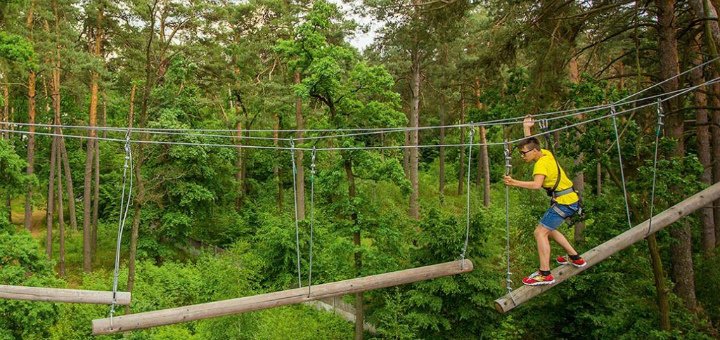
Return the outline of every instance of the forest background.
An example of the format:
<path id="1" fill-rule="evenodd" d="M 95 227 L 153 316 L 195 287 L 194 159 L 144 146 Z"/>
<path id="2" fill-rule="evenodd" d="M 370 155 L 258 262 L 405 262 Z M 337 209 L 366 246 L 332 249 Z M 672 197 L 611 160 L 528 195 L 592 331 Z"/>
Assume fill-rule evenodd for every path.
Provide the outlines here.
<path id="1" fill-rule="evenodd" d="M 718 0 L 656 1 L 556 1 L 366 0 L 355 2 L 354 16 L 325 1 L 231 0 L 7 0 L 0 3 L 0 284 L 112 290 L 116 243 L 124 184 L 133 175 L 132 199 L 121 244 L 119 290 L 133 292 L 133 306 L 116 310 L 119 315 L 271 292 L 306 285 L 312 271 L 313 285 L 459 259 L 469 225 L 467 256 L 476 264 L 472 273 L 343 297 L 356 325 L 336 315 L 301 305 L 133 332 L 128 337 L 141 339 L 394 338 L 717 338 L 720 325 L 720 203 L 710 205 L 507 314 L 496 313 L 492 301 L 506 292 L 506 253 L 509 249 L 512 287 L 537 267 L 533 227 L 547 206 L 545 193 L 511 189 L 506 217 L 503 140 L 522 137 L 521 116 L 599 106 L 603 109 L 570 115 L 552 114 L 551 128 L 571 127 L 550 135 L 558 156 L 584 197 L 587 218 L 563 229 L 584 252 L 650 217 L 720 179 L 720 82 Z M 0 300 L 0 339 L 91 338 L 90 320 L 108 315 L 109 307 Z M 350 19 L 358 14 L 382 24 L 372 44 L 360 52 L 346 41 L 361 28 Z M 609 105 L 638 91 L 644 92 L 617 106 L 622 164 L 618 158 Z M 531 170 L 514 152 L 512 174 L 517 178 L 530 178 Z M 505 217 L 512 221 L 506 250 Z M 628 193 L 629 220 L 622 188 L 625 181 Z M 507 119 L 506 124 L 471 124 Z M 653 169 L 658 169 L 653 200 Z M 654 167 L 655 145 L 660 156 Z"/>

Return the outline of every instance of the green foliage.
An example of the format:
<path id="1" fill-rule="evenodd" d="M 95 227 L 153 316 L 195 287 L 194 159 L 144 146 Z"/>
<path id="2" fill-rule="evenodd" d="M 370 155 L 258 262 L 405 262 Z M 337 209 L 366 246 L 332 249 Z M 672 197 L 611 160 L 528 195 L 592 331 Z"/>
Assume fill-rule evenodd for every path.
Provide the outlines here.
<path id="1" fill-rule="evenodd" d="M 0 58 L 4 58 L 11 62 L 30 63 L 34 57 L 34 53 L 32 45 L 28 43 L 29 42 L 20 36 L 4 32 L 0 32 Z"/>
<path id="2" fill-rule="evenodd" d="M 11 230 L 0 230 L 0 283 L 11 285 L 43 287 L 62 287 L 62 281 L 55 279 L 52 264 L 45 256 L 28 233 Z M 58 305 L 49 303 L 0 299 L 0 330 L 0 334 L 3 338 L 28 339 L 43 339 L 49 335 L 49 328 L 59 320 Z"/>

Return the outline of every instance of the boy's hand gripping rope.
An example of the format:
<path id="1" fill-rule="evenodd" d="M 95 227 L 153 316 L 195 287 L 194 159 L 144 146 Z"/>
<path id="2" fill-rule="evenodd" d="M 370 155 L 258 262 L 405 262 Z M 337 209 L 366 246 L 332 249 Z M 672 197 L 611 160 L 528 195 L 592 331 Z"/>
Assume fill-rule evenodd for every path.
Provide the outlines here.
<path id="1" fill-rule="evenodd" d="M 662 131 L 662 127 L 664 124 L 663 119 L 665 116 L 663 112 L 662 105 L 662 101 L 658 99 L 657 104 L 657 127 L 655 139 L 655 146 L 654 155 L 653 170 L 652 185 L 651 192 L 650 213 L 648 225 L 648 228 L 646 232 L 646 238 L 650 233 L 651 229 L 654 210 L 654 205 L 656 182 L 657 167 L 658 151 L 659 139 Z"/>
<path id="2" fill-rule="evenodd" d="M 470 177 L 471 169 L 472 149 L 474 133 L 474 128 L 471 127 L 469 134 L 468 157 L 467 183 L 466 190 L 467 188 L 466 211 L 466 236 L 464 244 L 461 255 L 461 268 L 464 268 L 464 260 L 465 258 L 469 240 L 470 218 Z M 472 126 L 472 122 L 470 125 Z"/>
<path id="3" fill-rule="evenodd" d="M 512 292 L 512 284 L 510 266 L 510 232 L 509 209 L 509 186 L 505 185 L 505 201 L 506 223 L 506 261 L 507 265 L 506 280 L 506 288 L 508 293 Z M 512 167 L 511 160 L 512 158 L 508 140 L 506 138 L 504 146 L 505 166 L 505 176 L 510 176 Z"/>

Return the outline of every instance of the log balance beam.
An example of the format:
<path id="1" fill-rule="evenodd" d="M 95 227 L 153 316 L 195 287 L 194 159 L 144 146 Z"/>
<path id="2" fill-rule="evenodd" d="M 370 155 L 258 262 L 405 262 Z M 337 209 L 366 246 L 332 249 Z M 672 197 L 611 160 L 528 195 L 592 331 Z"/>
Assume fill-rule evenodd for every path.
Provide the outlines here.
<path id="1" fill-rule="evenodd" d="M 0 285 L 0 299 L 24 300 L 54 302 L 80 303 L 91 304 L 113 304 L 113 293 L 108 291 L 101 291 L 81 290 L 18 286 Z M 129 305 L 131 300 L 131 294 L 128 292 L 116 292 L 116 304 L 121 305 Z"/>
<path id="2" fill-rule="evenodd" d="M 108 318 L 92 320 L 93 335 L 108 334 L 204 319 L 294 304 L 336 296 L 389 287 L 425 280 L 469 272 L 473 270 L 473 263 L 469 260 L 465 260 L 449 262 L 382 274 L 311 286 L 310 294 L 307 287 L 275 292 L 252 296 L 162 310 L 117 316 L 112 319 Z"/>
<path id="3" fill-rule="evenodd" d="M 649 219 L 608 241 L 586 252 L 582 256 L 588 263 L 585 267 L 577 268 L 570 265 L 561 266 L 552 271 L 556 284 L 540 286 L 523 286 L 496 300 L 495 307 L 500 313 L 505 313 L 539 295 L 571 277 L 578 274 L 618 252 L 645 238 L 650 234 L 654 233 L 720 198 L 720 182 L 719 182 L 686 199 L 653 217 L 650 231 L 648 234 Z"/>

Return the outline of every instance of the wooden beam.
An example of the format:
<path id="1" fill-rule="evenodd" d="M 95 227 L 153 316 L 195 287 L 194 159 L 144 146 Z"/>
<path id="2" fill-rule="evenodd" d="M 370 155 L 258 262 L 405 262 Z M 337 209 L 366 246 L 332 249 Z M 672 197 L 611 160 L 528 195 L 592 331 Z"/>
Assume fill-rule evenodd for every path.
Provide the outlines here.
<path id="1" fill-rule="evenodd" d="M 76 303 L 97 304 L 112 304 L 113 298 L 113 292 L 101 291 L 81 290 L 18 286 L 0 285 L 0 299 L 27 300 L 35 301 L 58 302 Z M 116 297 L 116 304 L 121 305 L 129 305 L 131 300 L 131 294 L 128 292 L 117 292 Z"/>
<path id="2" fill-rule="evenodd" d="M 561 266 L 552 271 L 556 284 L 541 286 L 523 286 L 500 298 L 495 301 L 495 308 L 502 313 L 507 312 L 573 276 L 578 274 L 618 252 L 645 238 L 650 234 L 658 231 L 714 201 L 720 198 L 720 182 L 715 184 L 656 215 L 652 219 L 652 224 L 648 234 L 649 219 L 581 255 L 588 263 L 585 267 L 579 268 L 568 265 Z"/>
<path id="3" fill-rule="evenodd" d="M 317 285 L 313 286 L 310 295 L 307 287 L 227 300 L 194 305 L 183 307 L 118 316 L 113 318 L 97 319 L 92 322 L 94 335 L 114 333 L 191 321 L 240 313 L 299 303 L 330 297 L 389 287 L 446 276 L 469 272 L 473 270 L 473 263 L 468 259 L 460 261 L 456 261 L 388 273 Z"/>

